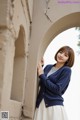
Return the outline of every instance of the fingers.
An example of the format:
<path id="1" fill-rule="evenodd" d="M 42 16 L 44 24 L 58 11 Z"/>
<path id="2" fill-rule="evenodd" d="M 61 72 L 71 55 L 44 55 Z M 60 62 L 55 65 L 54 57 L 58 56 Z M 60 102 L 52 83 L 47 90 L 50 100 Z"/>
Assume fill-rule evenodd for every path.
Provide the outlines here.
<path id="1" fill-rule="evenodd" d="M 38 69 L 42 68 L 42 65 L 40 61 L 38 64 Z"/>
<path id="2" fill-rule="evenodd" d="M 42 67 L 44 64 L 44 59 L 42 57 L 41 61 Z"/>
<path id="3" fill-rule="evenodd" d="M 43 74 L 43 70 L 41 60 L 38 64 L 37 70 L 38 74 L 39 75 Z"/>

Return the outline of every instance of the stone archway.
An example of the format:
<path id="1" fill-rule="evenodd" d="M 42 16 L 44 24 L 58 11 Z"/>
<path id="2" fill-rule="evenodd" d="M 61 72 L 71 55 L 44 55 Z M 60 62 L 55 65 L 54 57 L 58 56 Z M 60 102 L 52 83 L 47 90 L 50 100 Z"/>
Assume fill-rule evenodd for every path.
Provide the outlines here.
<path id="1" fill-rule="evenodd" d="M 79 22 L 80 18 L 80 12 L 75 12 L 77 13 L 73 13 L 63 17 L 63 18 L 60 19 L 51 26 L 45 34 L 40 47 L 39 50 L 40 48 L 40 54 L 42 54 L 41 57 L 43 55 L 45 50 L 49 44 L 57 35 L 66 30 L 73 27 L 79 27 L 80 25 L 80 20 Z"/>
<path id="2" fill-rule="evenodd" d="M 56 22 L 48 26 L 47 27 L 46 31 L 45 28 L 41 30 L 43 31 L 39 32 L 41 31 L 37 31 L 40 33 L 37 35 L 35 37 L 34 33 L 31 37 L 32 39 L 30 48 L 30 52 L 28 60 L 28 65 L 27 69 L 29 69 L 29 71 L 27 71 L 27 81 L 28 81 L 26 85 L 26 92 L 25 97 L 24 108 L 23 112 L 25 116 L 31 118 L 29 119 L 33 119 L 34 114 L 35 104 L 36 89 L 37 75 L 36 70 L 38 61 L 41 59 L 47 47 L 52 40 L 53 39 L 60 33 L 63 32 L 63 31 L 73 27 L 79 27 L 80 25 L 80 12 L 76 12 L 71 14 L 66 15 L 60 19 L 56 21 Z M 39 39 L 38 35 L 41 37 Z M 29 88 L 32 87 L 32 89 Z M 33 64 L 33 68 L 32 66 Z"/>

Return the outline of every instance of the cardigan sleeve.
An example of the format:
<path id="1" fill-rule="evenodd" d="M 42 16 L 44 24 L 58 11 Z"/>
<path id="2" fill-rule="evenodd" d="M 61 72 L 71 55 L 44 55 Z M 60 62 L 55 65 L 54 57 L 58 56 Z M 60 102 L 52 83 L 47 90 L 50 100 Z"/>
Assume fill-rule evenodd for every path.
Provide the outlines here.
<path id="1" fill-rule="evenodd" d="M 62 72 L 56 83 L 55 83 L 52 81 L 50 81 L 50 78 L 45 76 L 45 74 L 41 74 L 39 77 L 40 77 L 41 81 L 45 86 L 45 87 L 51 91 L 52 92 L 57 94 L 61 94 L 65 91 L 67 86 L 68 86 L 70 79 L 71 73 L 71 69 L 66 67 Z"/>
<path id="2" fill-rule="evenodd" d="M 46 65 L 44 69 L 44 73 L 45 71 L 45 70 L 49 69 L 49 67 L 53 66 L 51 65 Z M 42 86 L 40 85 L 44 86 L 41 84 L 42 83 L 41 80 L 41 78 L 39 81 L 39 86 Z M 40 75 L 39 77 L 40 78 Z"/>

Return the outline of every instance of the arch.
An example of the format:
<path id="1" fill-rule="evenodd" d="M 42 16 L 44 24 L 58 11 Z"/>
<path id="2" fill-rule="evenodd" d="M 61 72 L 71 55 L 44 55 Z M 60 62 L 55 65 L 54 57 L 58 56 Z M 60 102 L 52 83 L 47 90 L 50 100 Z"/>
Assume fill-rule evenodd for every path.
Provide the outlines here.
<path id="1" fill-rule="evenodd" d="M 11 99 L 14 100 L 21 102 L 22 102 L 23 98 L 24 86 L 25 72 L 25 65 L 26 67 L 25 62 L 25 32 L 23 26 L 20 26 L 19 34 L 17 40 L 15 42 L 15 54 L 14 58 L 13 73 L 12 87 L 11 90 Z"/>
<path id="2" fill-rule="evenodd" d="M 39 50 L 40 55 L 38 56 L 42 55 L 41 56 L 44 54 L 45 50 L 49 44 L 57 35 L 66 30 L 73 27 L 79 27 L 80 25 L 80 12 L 77 12 L 70 14 L 63 17 L 54 23 L 52 25 L 45 34 L 43 39 L 42 40 Z"/>
<path id="3" fill-rule="evenodd" d="M 78 26 L 79 28 L 80 24 L 80 20 L 79 22 L 80 17 L 80 13 L 78 11 L 77 13 L 73 13 L 63 17 L 54 23 L 54 21 L 52 25 L 51 23 L 51 26 L 48 27 L 46 23 L 45 25 L 49 28 L 47 30 L 43 30 L 43 33 L 40 28 L 40 30 L 41 34 L 40 32 L 41 37 L 38 39 L 37 40 L 38 36 L 36 37 L 32 32 L 31 41 L 32 39 L 29 51 L 28 63 L 27 69 L 30 69 L 27 72 L 27 79 L 28 81 L 26 85 L 25 99 L 24 103 L 24 107 L 23 112 L 25 116 L 32 118 L 34 113 L 35 106 L 36 96 L 37 80 L 37 73 L 36 75 L 37 71 L 36 73 L 37 63 L 39 59 L 40 61 L 40 57 L 41 59 L 47 47 L 52 40 L 53 39 L 60 33 L 63 31 L 72 27 Z M 34 34 L 35 34 L 37 29 L 38 28 L 34 29 L 35 26 L 33 26 L 33 30 L 31 31 L 35 30 Z M 30 87 L 32 87 L 33 85 L 33 89 L 30 89 Z M 34 48 L 36 44 L 36 49 L 34 49 Z M 34 25 L 36 24 L 34 23 L 33 23 Z M 36 20 L 35 22 L 37 22 Z M 45 31 L 47 32 L 44 32 Z"/>

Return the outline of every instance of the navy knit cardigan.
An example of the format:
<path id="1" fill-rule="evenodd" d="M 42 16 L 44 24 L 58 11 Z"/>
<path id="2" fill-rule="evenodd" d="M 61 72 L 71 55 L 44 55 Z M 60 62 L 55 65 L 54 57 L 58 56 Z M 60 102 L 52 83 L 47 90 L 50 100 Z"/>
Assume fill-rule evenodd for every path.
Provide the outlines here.
<path id="1" fill-rule="evenodd" d="M 44 74 L 42 74 L 39 76 L 40 80 L 40 90 L 37 98 L 36 107 L 38 108 L 43 98 L 44 100 L 46 108 L 47 107 L 53 106 L 56 105 L 63 105 L 63 102 L 64 100 L 62 96 L 66 90 L 69 84 L 71 75 L 71 68 L 67 66 L 64 66 L 59 69 L 55 72 L 49 76 L 47 78 L 47 75 L 48 73 L 55 64 L 53 65 L 47 65 L 44 69 Z"/>

